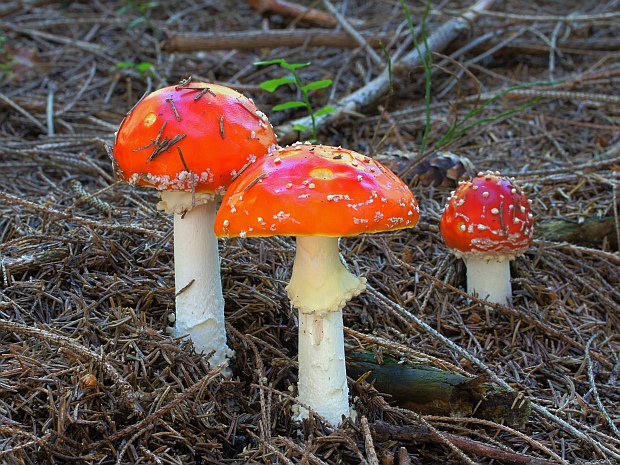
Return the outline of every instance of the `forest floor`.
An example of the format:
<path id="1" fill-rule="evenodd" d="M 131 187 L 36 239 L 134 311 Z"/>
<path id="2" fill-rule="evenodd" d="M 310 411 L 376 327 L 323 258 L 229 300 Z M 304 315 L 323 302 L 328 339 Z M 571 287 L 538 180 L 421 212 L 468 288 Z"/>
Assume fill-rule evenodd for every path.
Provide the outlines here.
<path id="1" fill-rule="evenodd" d="M 433 65 L 428 74 L 417 61 L 405 10 L 399 0 L 298 1 L 322 13 L 303 17 L 276 1 L 181 0 L 177 2 L 6 0 L 0 7 L 0 464 L 207 464 L 222 463 L 385 464 L 620 464 L 620 269 L 618 211 L 620 160 L 620 4 L 617 0 L 575 1 L 488 2 L 478 15 L 465 15 L 473 3 L 460 0 L 435 1 L 424 23 L 425 2 L 407 0 L 413 26 L 425 25 Z M 291 419 L 297 380 L 297 319 L 285 292 L 294 256 L 293 238 L 226 239 L 220 242 L 229 346 L 236 351 L 230 380 L 217 375 L 186 338 L 174 339 L 168 333 L 175 300 L 171 218 L 156 210 L 157 192 L 116 180 L 106 152 L 123 117 L 145 93 L 186 79 L 225 84 L 251 97 L 269 117 L 284 144 L 308 137 L 291 129 L 291 123 L 307 115 L 301 108 L 272 112 L 273 105 L 300 97 L 291 85 L 268 94 L 258 84 L 286 74 L 279 66 L 255 66 L 255 62 L 277 58 L 310 65 L 297 70 L 305 83 L 331 78 L 332 86 L 309 93 L 315 108 L 330 104 L 340 111 L 318 122 L 318 141 L 380 158 L 409 183 L 420 204 L 420 221 L 414 229 L 341 239 L 341 250 L 351 271 L 368 279 L 369 289 L 344 308 L 348 354 L 364 352 L 399 360 L 402 367 L 427 365 L 474 378 L 515 395 L 511 408 L 526 408 L 520 417 L 478 415 L 474 412 L 415 412 L 363 377 L 350 377 L 349 386 L 356 417 L 334 429 L 317 418 L 301 422 Z M 443 244 L 438 227 L 442 209 L 459 179 L 486 169 L 514 177 L 532 201 L 537 233 L 527 252 L 512 263 L 513 306 L 485 304 L 464 292 L 465 267 Z M 448 150 L 461 158 L 441 156 Z"/>

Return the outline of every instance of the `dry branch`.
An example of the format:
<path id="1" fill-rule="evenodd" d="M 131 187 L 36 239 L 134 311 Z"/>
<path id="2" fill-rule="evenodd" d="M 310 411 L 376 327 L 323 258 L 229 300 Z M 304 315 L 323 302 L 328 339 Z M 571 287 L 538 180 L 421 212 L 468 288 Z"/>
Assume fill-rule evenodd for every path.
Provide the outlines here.
<path id="1" fill-rule="evenodd" d="M 310 29 L 305 29 L 287 30 L 252 31 L 208 33 L 180 33 L 172 35 L 162 42 L 161 46 L 164 51 L 171 52 L 185 52 L 223 50 L 246 50 L 264 48 L 291 47 L 319 47 L 356 48 L 361 46 L 355 39 L 345 32 Z M 394 37 L 390 34 L 379 34 L 361 33 L 362 38 L 372 47 L 379 48 L 381 43 L 386 43 Z"/>

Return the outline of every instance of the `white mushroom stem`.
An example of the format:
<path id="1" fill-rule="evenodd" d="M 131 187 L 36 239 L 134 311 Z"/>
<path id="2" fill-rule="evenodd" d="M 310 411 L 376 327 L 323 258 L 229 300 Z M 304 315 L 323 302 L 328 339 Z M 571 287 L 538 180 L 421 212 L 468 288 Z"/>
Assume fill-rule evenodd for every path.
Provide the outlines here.
<path id="1" fill-rule="evenodd" d="M 209 360 L 209 366 L 214 367 L 227 360 L 232 354 L 226 343 L 226 336 L 224 314 L 224 302 L 222 291 L 217 237 L 214 232 L 214 223 L 216 211 L 216 203 L 212 200 L 202 200 L 206 202 L 191 208 L 192 199 L 190 193 L 170 192 L 162 192 L 162 201 L 158 207 L 174 214 L 174 257 L 176 300 L 176 319 L 174 335 L 178 337 L 189 335 L 198 353 L 215 353 Z M 191 210 L 183 212 L 187 205 L 188 195 Z M 228 369 L 224 374 L 231 374 Z"/>
<path id="2" fill-rule="evenodd" d="M 354 276 L 347 269 L 339 252 L 339 239 L 335 237 L 313 236 L 296 236 L 296 254 L 290 283 L 287 287 L 287 291 L 292 304 L 302 312 L 313 313 L 325 313 L 342 309 L 348 300 L 362 292 L 365 288 L 365 279 Z"/>
<path id="3" fill-rule="evenodd" d="M 347 301 L 365 289 L 365 279 L 355 277 L 346 268 L 338 251 L 338 237 L 298 236 L 296 253 L 291 280 L 286 290 L 293 305 L 299 309 L 299 400 L 310 407 L 334 425 L 340 425 L 343 415 L 347 418 L 350 414 L 345 364 L 342 310 Z M 307 412 L 300 408 L 300 417 L 307 417 Z"/>
<path id="4" fill-rule="evenodd" d="M 342 310 L 321 315 L 304 313 L 299 313 L 299 354 L 298 397 L 300 402 L 309 406 L 333 425 L 339 425 L 342 421 L 342 417 L 349 417 L 350 413 L 345 361 Z M 300 409 L 300 417 L 305 418 L 309 413 L 304 409 Z"/>
<path id="5" fill-rule="evenodd" d="M 512 302 L 512 289 L 510 279 L 510 262 L 506 257 L 490 258 L 468 256 L 463 257 L 466 265 L 467 273 L 467 292 L 470 294 L 477 294 L 479 298 L 486 299 L 490 302 L 510 305 Z"/>

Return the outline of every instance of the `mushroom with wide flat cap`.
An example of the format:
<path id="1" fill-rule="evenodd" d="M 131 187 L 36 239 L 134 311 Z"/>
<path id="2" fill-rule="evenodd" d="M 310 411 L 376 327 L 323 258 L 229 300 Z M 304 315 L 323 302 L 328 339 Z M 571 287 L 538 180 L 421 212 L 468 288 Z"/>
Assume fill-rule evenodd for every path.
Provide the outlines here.
<path id="1" fill-rule="evenodd" d="M 349 416 L 348 391 L 345 366 L 342 309 L 348 301 L 365 289 L 365 279 L 356 277 L 348 271 L 339 252 L 339 237 L 409 228 L 416 224 L 419 216 L 417 202 L 405 183 L 384 166 L 371 158 L 347 149 L 306 144 L 296 144 L 275 151 L 254 163 L 232 184 L 223 201 L 215 221 L 215 231 L 218 236 L 263 236 L 284 235 L 295 236 L 297 245 L 291 280 L 286 289 L 293 306 L 299 309 L 299 400 L 313 409 L 334 425 L 340 424 L 343 415 Z M 302 408 L 301 417 L 308 415 Z"/>
<path id="2" fill-rule="evenodd" d="M 511 303 L 512 297 L 509 261 L 524 253 L 531 242 L 534 230 L 530 202 L 514 180 L 488 170 L 468 181 L 463 181 L 450 197 L 444 210 L 440 225 L 440 229 L 444 242 L 458 258 L 464 258 L 467 270 L 467 292 L 494 303 Z"/>
<path id="3" fill-rule="evenodd" d="M 225 361 L 230 354 L 226 339 L 217 239 L 213 231 L 217 196 L 223 194 L 233 178 L 244 166 L 276 147 L 276 138 L 272 127 L 263 113 L 245 96 L 227 87 L 187 80 L 178 85 L 163 88 L 144 97 L 124 118 L 116 135 L 111 154 L 115 171 L 120 177 L 133 185 L 153 187 L 161 191 L 161 201 L 157 207 L 174 216 L 174 255 L 176 298 L 176 336 L 189 334 L 197 352 L 214 353 L 210 361 L 211 366 L 216 366 Z"/>

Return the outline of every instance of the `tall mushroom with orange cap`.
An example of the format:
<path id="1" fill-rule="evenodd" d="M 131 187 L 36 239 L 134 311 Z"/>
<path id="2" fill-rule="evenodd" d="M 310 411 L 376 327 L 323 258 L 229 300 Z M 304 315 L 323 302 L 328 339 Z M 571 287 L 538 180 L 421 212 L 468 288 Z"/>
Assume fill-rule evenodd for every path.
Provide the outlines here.
<path id="1" fill-rule="evenodd" d="M 388 169 L 373 159 L 347 149 L 305 144 L 296 144 L 276 151 L 254 163 L 231 185 L 216 218 L 215 231 L 218 236 L 262 236 L 285 235 L 295 236 L 297 245 L 291 280 L 286 289 L 293 306 L 299 309 L 299 400 L 316 411 L 334 425 L 340 424 L 343 415 L 349 416 L 348 390 L 345 365 L 342 309 L 348 301 L 365 289 L 365 279 L 356 277 L 348 271 L 339 252 L 339 237 L 407 228 L 416 225 L 419 215 L 417 203 L 408 187 Z"/>
<path id="2" fill-rule="evenodd" d="M 230 354 L 227 348 L 217 239 L 213 231 L 217 196 L 223 194 L 233 178 L 245 166 L 276 147 L 276 137 L 272 127 L 263 113 L 245 96 L 227 87 L 187 80 L 178 85 L 160 89 L 143 98 L 123 120 L 117 133 L 111 154 L 115 171 L 120 177 L 133 185 L 154 187 L 160 191 L 161 201 L 156 208 L 174 215 L 174 259 L 176 295 L 176 336 L 189 334 L 197 352 L 214 353 L 210 361 L 212 367 L 225 361 Z"/>
<path id="3" fill-rule="evenodd" d="M 524 253 L 531 242 L 534 230 L 530 202 L 514 180 L 500 175 L 500 173 L 488 171 L 460 184 L 449 199 L 441 219 L 440 229 L 444 242 L 458 258 L 464 258 L 467 270 L 467 291 L 471 294 L 477 293 L 482 299 L 487 298 L 489 302 L 506 304 L 512 302 L 512 292 L 509 261 Z"/>

